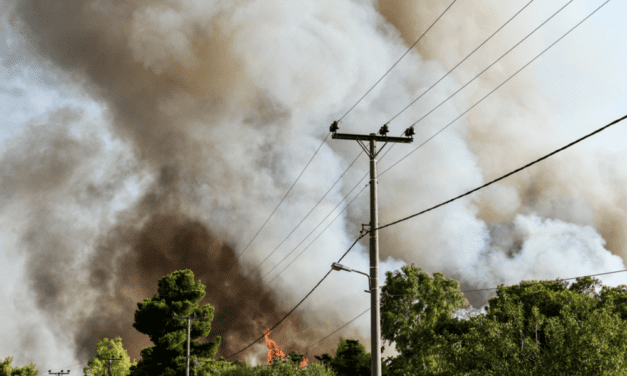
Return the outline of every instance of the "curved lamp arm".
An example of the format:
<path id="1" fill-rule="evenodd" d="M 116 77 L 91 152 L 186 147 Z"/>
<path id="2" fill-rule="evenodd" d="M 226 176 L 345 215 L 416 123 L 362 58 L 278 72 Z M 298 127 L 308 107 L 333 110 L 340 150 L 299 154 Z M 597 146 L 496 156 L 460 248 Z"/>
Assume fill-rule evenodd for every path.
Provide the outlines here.
<path id="1" fill-rule="evenodd" d="M 363 275 L 367 277 L 369 282 L 369 288 L 371 285 L 371 278 L 368 274 L 349 268 L 344 265 L 337 263 L 333 263 L 332 265 L 332 269 L 338 271 L 344 270 L 345 271 L 351 272 L 355 272 Z M 370 293 L 369 289 L 364 291 Z"/>

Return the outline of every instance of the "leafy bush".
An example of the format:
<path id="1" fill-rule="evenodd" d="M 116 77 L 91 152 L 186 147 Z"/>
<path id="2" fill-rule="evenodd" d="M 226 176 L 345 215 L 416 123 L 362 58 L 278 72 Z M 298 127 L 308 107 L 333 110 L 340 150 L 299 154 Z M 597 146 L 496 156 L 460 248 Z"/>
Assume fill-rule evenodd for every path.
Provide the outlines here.
<path id="1" fill-rule="evenodd" d="M 234 367 L 229 369 L 225 369 L 206 374 L 206 375 L 217 376 L 335 376 L 335 373 L 328 367 L 319 363 L 312 363 L 303 369 L 297 364 L 290 362 L 286 362 L 284 363 L 278 363 L 271 366 L 265 365 L 261 365 L 256 367 L 252 367 L 248 364 L 238 367 Z"/>
<path id="2" fill-rule="evenodd" d="M 0 376 L 38 376 L 38 370 L 36 369 L 34 364 L 29 365 L 21 368 L 17 367 L 12 367 L 11 365 L 14 357 L 8 357 L 2 362 L 0 362 Z"/>

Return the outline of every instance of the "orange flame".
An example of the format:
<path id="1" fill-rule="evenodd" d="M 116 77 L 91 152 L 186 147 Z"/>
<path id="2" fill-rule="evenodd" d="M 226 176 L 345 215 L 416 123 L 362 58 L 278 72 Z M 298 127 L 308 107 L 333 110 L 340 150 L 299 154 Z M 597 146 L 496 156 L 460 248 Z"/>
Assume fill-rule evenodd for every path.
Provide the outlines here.
<path id="1" fill-rule="evenodd" d="M 303 368 L 307 367 L 308 365 L 308 361 L 305 357 L 304 359 L 301 363 L 300 361 L 300 367 Z"/>
<path id="2" fill-rule="evenodd" d="M 283 360 L 286 356 L 277 346 L 276 341 L 269 339 L 270 329 L 263 331 L 265 337 L 266 345 L 269 351 L 268 353 L 267 362 L 268 365 L 272 365 L 275 361 L 279 360 Z"/>

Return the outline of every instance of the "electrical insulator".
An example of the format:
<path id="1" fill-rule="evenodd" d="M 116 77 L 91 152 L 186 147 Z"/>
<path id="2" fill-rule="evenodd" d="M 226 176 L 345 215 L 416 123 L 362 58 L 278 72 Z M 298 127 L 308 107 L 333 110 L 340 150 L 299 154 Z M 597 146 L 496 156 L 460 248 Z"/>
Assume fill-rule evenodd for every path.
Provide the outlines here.
<path id="1" fill-rule="evenodd" d="M 384 124 L 379 131 L 379 134 L 385 137 L 388 132 L 389 132 L 389 128 L 388 128 L 387 124 Z"/>
<path id="2" fill-rule="evenodd" d="M 330 127 L 329 130 L 330 132 L 335 133 L 339 130 L 338 122 L 336 121 L 334 121 Z"/>
<path id="3" fill-rule="evenodd" d="M 413 137 L 413 136 L 415 133 L 414 128 L 412 127 L 410 127 L 406 129 L 404 133 L 406 137 Z"/>

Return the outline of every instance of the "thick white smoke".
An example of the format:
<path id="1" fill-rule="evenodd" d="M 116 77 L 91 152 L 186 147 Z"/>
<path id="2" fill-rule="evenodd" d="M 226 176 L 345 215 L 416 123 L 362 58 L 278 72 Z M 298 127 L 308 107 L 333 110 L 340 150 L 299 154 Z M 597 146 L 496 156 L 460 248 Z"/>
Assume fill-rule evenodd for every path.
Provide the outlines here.
<path id="1" fill-rule="evenodd" d="M 176 212 L 204 223 L 214 237 L 241 253 L 326 136 L 329 124 L 341 116 L 405 51 L 408 45 L 443 8 L 438 0 L 412 7 L 395 1 L 180 1 L 135 2 L 120 8 L 112 2 L 91 3 L 73 10 L 64 1 L 50 33 L 36 24 L 37 12 L 27 0 L 15 7 L 13 27 L 26 39 L 36 34 L 36 59 L 52 62 L 67 75 L 68 85 L 77 85 L 102 105 L 105 116 L 101 123 L 89 123 L 70 109 L 55 110 L 43 121 L 6 142 L 0 173 L 2 207 L 3 239 L 13 271 L 3 275 L 2 301 L 25 297 L 0 315 L 19 324 L 1 329 L 1 338 L 20 338 L 19 342 L 0 341 L 0 355 L 16 355 L 16 363 L 58 364 L 54 359 L 76 364 L 85 359 L 72 359 L 73 347 L 60 341 L 72 339 L 72 320 L 89 316 L 100 295 L 91 293 L 87 275 L 80 272 L 103 243 L 119 245 L 114 257 L 122 258 L 132 245 L 106 240 L 119 223 L 137 230 L 155 213 Z M 523 279 L 553 279 L 622 269 L 624 252 L 625 204 L 617 182 L 596 173 L 571 154 L 502 184 L 381 232 L 382 275 L 412 262 L 430 272 L 442 271 L 471 287 L 490 287 Z M 380 178 L 380 220 L 383 224 L 446 200 L 503 173 L 556 144 L 549 140 L 556 130 L 544 126 L 559 117 L 534 87 L 532 70 L 494 101 L 461 120 Z M 340 125 L 342 132 L 372 133 L 441 76 L 519 8 L 506 4 L 494 10 L 475 0 L 451 11 L 416 50 L 412 51 Z M 321 198 L 361 150 L 353 142 L 328 140 L 273 218 L 239 260 L 244 275 L 256 268 Z M 352 243 L 368 217 L 368 190 L 274 283 L 267 285 L 286 262 L 261 282 L 281 308 L 290 310 L 320 279 Z M 369 306 L 366 278 L 355 274 L 334 272 L 299 309 L 303 321 L 323 334 L 352 319 Z M 456 90 L 473 75 L 520 38 L 513 24 L 502 40 L 478 53 L 483 57 L 447 79 L 389 125 L 396 135 Z M 364 155 L 293 235 L 257 271 L 264 276 L 306 236 L 368 171 Z M 416 127 L 416 144 L 431 136 L 481 96 L 461 93 Z M 520 66 L 514 58 L 497 66 L 496 75 L 481 79 L 474 88 L 485 93 Z M 369 265 L 366 243 L 360 243 L 341 263 L 365 272 Z M 54 41 L 64 40 L 63 17 L 87 40 L 67 49 Z M 395 145 L 379 164 L 381 172 L 417 145 Z M 365 314 L 346 334 L 369 338 L 369 318 Z M 625 276 L 601 278 L 612 285 L 626 282 Z M 534 8 L 518 25 L 545 13 Z M 40 330 L 48 336 L 46 341 L 30 340 Z M 468 8 L 487 12 L 468 19 Z M 81 304 L 71 304 L 76 293 L 85 297 Z M 56 289 L 47 301 L 45 283 Z M 288 338 L 302 338 L 290 328 L 286 329 Z M 66 317 L 57 317 L 69 307 L 76 311 Z M 112 255 L 110 272 L 115 275 L 117 265 Z M 114 276 L 105 290 L 115 291 Z M 307 240 L 287 262 L 309 244 Z M 32 271 L 20 274 L 20 264 Z M 533 51 L 528 45 L 518 56 Z"/>

